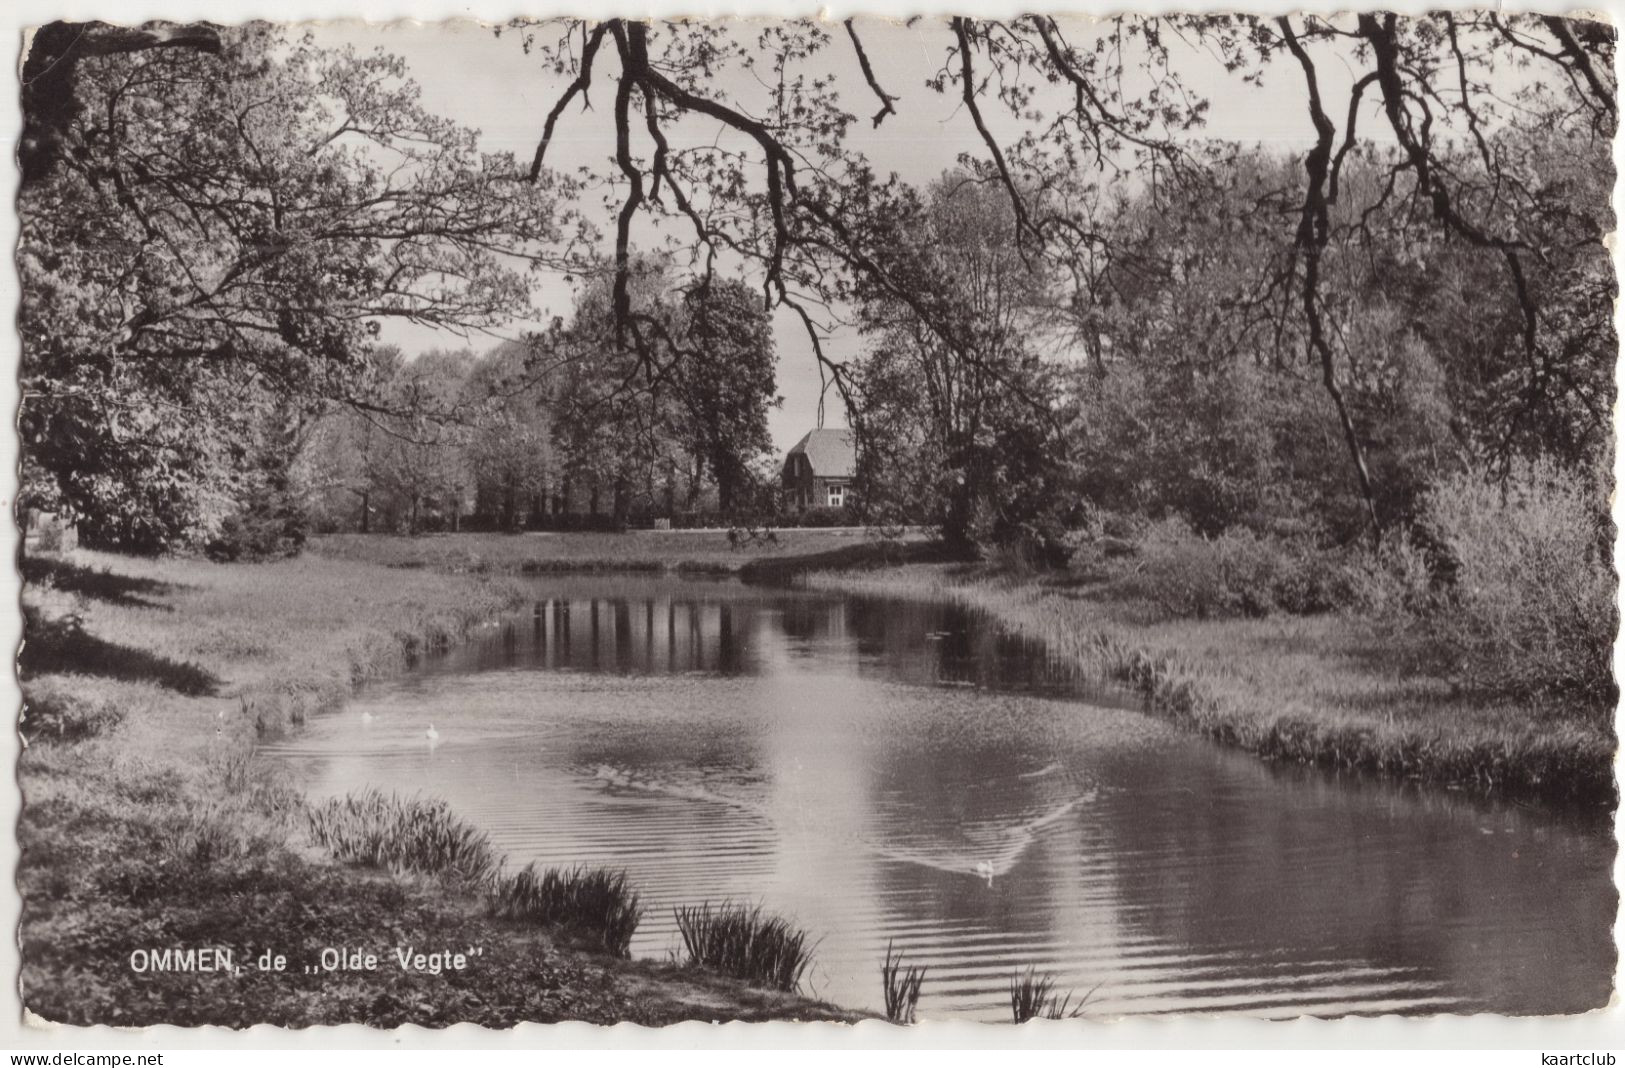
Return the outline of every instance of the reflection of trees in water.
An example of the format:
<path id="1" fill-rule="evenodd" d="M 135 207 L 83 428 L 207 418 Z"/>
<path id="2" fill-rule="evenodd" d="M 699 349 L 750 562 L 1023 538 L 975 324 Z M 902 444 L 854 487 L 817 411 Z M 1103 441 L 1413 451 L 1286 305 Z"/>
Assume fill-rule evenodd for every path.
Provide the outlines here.
<path id="1" fill-rule="evenodd" d="M 850 649 L 882 675 L 916 683 L 958 682 L 998 689 L 1059 688 L 1069 684 L 1068 676 L 1049 662 L 1041 647 L 999 631 L 980 617 L 957 607 L 847 600 L 814 595 L 766 594 L 743 597 L 733 590 L 722 596 L 541 597 L 507 623 L 496 638 L 456 650 L 435 667 L 440 671 L 522 666 L 628 673 L 709 672 L 732 675 L 758 672 L 760 631 L 789 639 L 790 655 L 826 654 L 835 645 Z"/>
<path id="2" fill-rule="evenodd" d="M 754 635 L 762 607 L 748 603 L 685 601 L 666 598 L 561 600 L 543 599 L 505 625 L 498 641 L 479 642 L 447 659 L 442 670 L 476 670 L 507 666 L 642 674 L 708 672 L 732 675 L 752 672 Z"/>
<path id="3" fill-rule="evenodd" d="M 861 653 L 879 659 L 886 675 L 924 684 L 943 682 L 969 684 L 988 689 L 1054 691 L 1072 689 L 1078 680 L 1076 674 L 1052 659 L 1042 645 L 1005 631 L 986 616 L 960 606 L 858 599 L 849 602 L 849 622 Z"/>
<path id="4" fill-rule="evenodd" d="M 989 689 L 1059 691 L 1078 687 L 1076 672 L 1050 659 L 1041 645 L 1002 631 L 984 617 L 961 607 L 749 591 L 748 596 L 726 586 L 720 596 L 675 593 L 641 597 L 541 597 L 506 623 L 495 638 L 454 651 L 433 669 L 462 670 L 523 666 L 623 673 L 712 672 L 729 675 L 758 673 L 760 630 L 787 638 L 791 656 L 825 655 L 836 645 L 858 655 L 864 672 L 924 685 L 955 682 Z"/>
<path id="5" fill-rule="evenodd" d="M 1126 922 L 1159 943 L 1261 965 L 1289 983 L 1292 977 L 1352 964 L 1414 972 L 1414 979 L 1473 1009 L 1526 1013 L 1573 1012 L 1607 1003 L 1616 954 L 1610 933 L 1617 900 L 1610 876 L 1614 847 L 1604 836 L 1582 833 L 1549 816 L 1404 790 L 1388 784 L 1257 764 L 1249 757 L 1210 750 L 1208 760 L 1168 761 L 1155 751 L 1115 757 L 1110 778 L 1133 788 L 1105 792 L 1078 831 L 1087 852 L 1116 858 L 1114 879 Z"/>

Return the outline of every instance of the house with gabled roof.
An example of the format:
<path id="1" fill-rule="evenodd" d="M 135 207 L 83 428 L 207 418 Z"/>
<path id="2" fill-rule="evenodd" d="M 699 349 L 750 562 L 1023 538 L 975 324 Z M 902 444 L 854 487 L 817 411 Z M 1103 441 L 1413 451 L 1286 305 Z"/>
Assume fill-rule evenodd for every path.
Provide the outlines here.
<path id="1" fill-rule="evenodd" d="M 850 429 L 820 429 L 810 430 L 786 455 L 782 476 L 782 488 L 786 507 L 795 510 L 813 507 L 842 507 L 849 503 L 856 471 L 856 438 Z"/>

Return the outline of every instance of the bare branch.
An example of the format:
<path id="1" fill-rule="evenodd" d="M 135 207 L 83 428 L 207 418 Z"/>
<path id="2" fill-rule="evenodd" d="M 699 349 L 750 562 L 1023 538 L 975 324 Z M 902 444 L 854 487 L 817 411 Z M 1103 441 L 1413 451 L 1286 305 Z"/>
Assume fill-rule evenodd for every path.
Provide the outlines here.
<path id="1" fill-rule="evenodd" d="M 1360 437 L 1337 377 L 1334 355 L 1326 336 L 1321 313 L 1319 287 L 1322 255 L 1329 240 L 1328 180 L 1336 129 L 1323 107 L 1316 68 L 1285 15 L 1276 19 L 1287 47 L 1302 68 L 1308 93 L 1310 116 L 1316 131 L 1316 144 L 1304 161 L 1308 180 L 1295 243 L 1304 263 L 1302 303 L 1309 334 L 1309 347 L 1321 366 L 1323 385 L 1336 410 L 1370 522 L 1373 539 L 1380 542 L 1381 528 L 1375 505 L 1373 486 Z M 1364 83 L 1354 89 L 1356 104 Z"/>
<path id="2" fill-rule="evenodd" d="M 879 128 L 886 116 L 895 114 L 894 103 L 898 98 L 886 93 L 879 85 L 864 47 L 857 33 L 852 18 L 847 18 L 844 23 L 859 61 L 862 72 L 870 88 L 881 102 L 882 108 L 873 117 L 873 128 Z"/>
<path id="3" fill-rule="evenodd" d="M 587 96 L 591 81 L 593 60 L 609 25 L 601 23 L 592 30 L 583 47 L 579 72 L 548 114 L 544 127 L 543 135 L 534 155 L 528 178 L 533 182 L 539 178 L 547 149 L 552 139 L 556 122 L 565 108 L 578 92 L 583 96 L 584 106 L 590 108 L 590 101 Z"/>

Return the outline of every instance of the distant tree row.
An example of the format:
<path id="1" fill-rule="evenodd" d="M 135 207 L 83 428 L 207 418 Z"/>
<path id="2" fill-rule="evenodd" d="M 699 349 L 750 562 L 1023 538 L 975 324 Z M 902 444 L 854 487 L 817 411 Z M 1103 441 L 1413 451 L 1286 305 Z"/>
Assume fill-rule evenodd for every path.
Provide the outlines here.
<path id="1" fill-rule="evenodd" d="M 642 373 L 612 342 L 603 286 L 587 285 L 571 322 L 524 342 L 505 342 L 485 352 L 435 350 L 408 361 L 392 349 L 377 353 L 376 404 L 363 408 L 336 404 L 318 421 L 299 455 L 289 489 L 318 529 L 410 533 L 474 526 L 486 530 L 578 525 L 614 527 L 700 509 L 727 514 L 762 505 L 761 463 L 771 445 L 765 417 L 775 398 L 773 342 L 764 312 L 740 283 L 714 278 L 706 285 L 673 286 L 667 272 L 651 269 L 640 286 L 640 308 L 685 348 L 682 362 L 659 370 L 643 388 L 627 388 Z"/>

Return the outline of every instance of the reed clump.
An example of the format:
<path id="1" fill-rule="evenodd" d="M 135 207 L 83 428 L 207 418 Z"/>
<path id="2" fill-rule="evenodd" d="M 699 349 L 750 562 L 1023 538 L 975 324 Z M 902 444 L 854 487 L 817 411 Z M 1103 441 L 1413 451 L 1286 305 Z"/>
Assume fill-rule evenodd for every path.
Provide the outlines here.
<path id="1" fill-rule="evenodd" d="M 241 860 L 252 853 L 257 843 L 247 831 L 241 812 L 230 812 L 218 803 L 181 815 L 161 830 L 158 839 L 161 850 L 166 858 L 190 867 L 207 868 L 218 863 Z"/>
<path id="2" fill-rule="evenodd" d="M 456 817 L 444 801 L 419 798 L 405 799 L 370 788 L 360 794 L 331 799 L 308 809 L 308 826 L 312 839 L 341 860 L 384 869 L 396 874 L 429 875 L 478 884 L 488 883 L 500 868 L 500 859 L 490 844 L 487 836 Z"/>
<path id="3" fill-rule="evenodd" d="M 1089 991 L 1074 1002 L 1075 991 L 1067 991 L 1064 995 L 1056 991 L 1054 977 L 1048 973 L 1039 975 L 1034 965 L 1025 972 L 1012 975 L 1010 983 L 1010 1004 L 1014 1022 L 1020 1024 L 1036 1018 L 1059 1020 L 1076 1018 L 1082 1015 L 1098 987 Z"/>
<path id="4" fill-rule="evenodd" d="M 889 939 L 885 962 L 881 965 L 886 1017 L 890 1022 L 902 1024 L 912 1024 L 916 1022 L 916 1011 L 926 969 L 919 966 L 905 965 L 903 956 L 894 952 L 894 943 Z"/>
<path id="5" fill-rule="evenodd" d="M 488 913 L 501 918 L 562 926 L 594 934 L 608 952 L 618 957 L 628 957 L 630 944 L 643 915 L 639 893 L 630 887 L 625 871 L 581 866 L 541 871 L 532 863 L 513 875 L 497 875 L 487 896 Z"/>
<path id="6" fill-rule="evenodd" d="M 688 963 L 706 967 L 758 985 L 795 993 L 812 961 L 815 945 L 809 942 L 807 934 L 780 916 L 764 913 L 760 906 L 726 904 L 715 908 L 708 903 L 697 906 L 679 906 L 673 910 Z"/>

